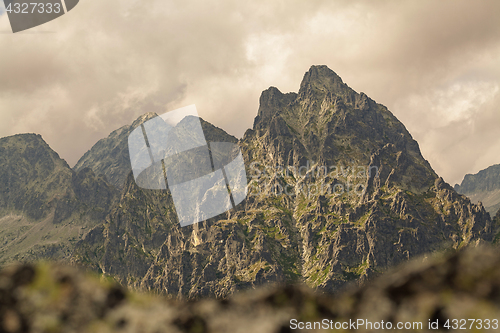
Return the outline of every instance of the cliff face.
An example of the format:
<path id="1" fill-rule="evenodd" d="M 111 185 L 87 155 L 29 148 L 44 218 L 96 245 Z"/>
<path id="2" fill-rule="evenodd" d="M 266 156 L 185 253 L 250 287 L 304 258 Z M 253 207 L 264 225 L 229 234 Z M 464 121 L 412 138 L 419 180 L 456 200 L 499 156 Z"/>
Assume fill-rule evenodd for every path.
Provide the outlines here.
<path id="1" fill-rule="evenodd" d="M 109 212 L 109 207 L 113 205 L 117 198 L 117 191 L 100 176 L 96 176 L 89 168 L 76 173 L 47 145 L 39 135 L 23 134 L 0 139 L 0 220 L 0 264 L 14 260 L 25 260 L 45 258 L 59 259 L 67 256 L 71 253 L 73 245 L 79 240 L 84 232 L 102 221 Z"/>
<path id="2" fill-rule="evenodd" d="M 170 192 L 139 189 L 129 174 L 119 202 L 108 216 L 105 223 L 95 228 L 75 247 L 74 260 L 100 271 L 116 276 L 118 280 L 133 287 L 175 295 L 179 297 L 225 296 L 235 291 L 270 282 L 286 282 L 303 281 L 311 287 L 334 291 L 351 281 L 362 281 L 414 256 L 439 249 L 492 240 L 492 221 L 482 206 L 473 204 L 438 177 L 421 154 L 418 145 L 405 128 L 384 106 L 378 104 L 362 93 L 358 94 L 342 82 L 339 76 L 325 66 L 313 66 L 305 75 L 298 93 L 282 94 L 277 88 L 270 88 L 262 93 L 259 110 L 254 125 L 239 142 L 247 167 L 249 194 L 246 200 L 235 209 L 205 222 L 182 228 L 178 225 Z M 227 135 L 219 130 L 211 141 L 227 141 Z"/>
<path id="3" fill-rule="evenodd" d="M 481 202 L 492 217 L 500 210 L 500 164 L 491 166 L 484 170 L 483 170 L 476 174 L 467 174 L 460 185 L 456 184 L 454 188 L 457 192 L 467 196 L 474 202 Z"/>

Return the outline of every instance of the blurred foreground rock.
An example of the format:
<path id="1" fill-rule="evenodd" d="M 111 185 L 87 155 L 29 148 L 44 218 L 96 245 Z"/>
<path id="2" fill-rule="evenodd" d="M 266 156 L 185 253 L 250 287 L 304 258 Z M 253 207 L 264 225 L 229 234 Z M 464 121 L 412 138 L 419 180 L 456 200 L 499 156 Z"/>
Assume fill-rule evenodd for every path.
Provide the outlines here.
<path id="1" fill-rule="evenodd" d="M 290 320 L 295 318 L 299 322 L 316 322 L 324 320 L 334 323 L 360 319 L 376 322 L 423 322 L 423 331 L 428 331 L 427 327 L 429 319 L 443 325 L 447 319 L 500 319 L 500 250 L 489 247 L 476 247 L 454 253 L 440 254 L 427 258 L 412 261 L 393 271 L 380 276 L 362 287 L 355 287 L 337 295 L 320 295 L 303 286 L 272 286 L 235 294 L 229 298 L 220 300 L 210 299 L 183 302 L 146 294 L 128 293 L 113 282 L 84 274 L 75 268 L 54 264 L 22 265 L 5 268 L 0 274 L 0 332 L 199 332 L 230 333 L 247 332 L 300 332 L 290 328 Z M 357 327 L 359 332 L 370 331 L 362 327 Z M 478 331 L 496 331 L 492 322 L 491 329 Z"/>

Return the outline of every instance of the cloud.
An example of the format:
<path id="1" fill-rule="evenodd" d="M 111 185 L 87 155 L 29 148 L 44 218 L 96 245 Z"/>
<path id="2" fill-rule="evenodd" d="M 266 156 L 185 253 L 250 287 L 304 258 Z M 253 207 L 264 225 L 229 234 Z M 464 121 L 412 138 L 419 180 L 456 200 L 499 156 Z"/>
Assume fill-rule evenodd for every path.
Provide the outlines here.
<path id="1" fill-rule="evenodd" d="M 103 2 L 81 1 L 75 9 L 58 19 L 24 33 L 0 35 L 2 50 L 0 61 L 0 137 L 22 132 L 39 132 L 71 165 L 100 138 L 148 111 L 163 112 L 194 103 L 201 117 L 239 137 L 251 126 L 257 111 L 260 92 L 273 84 L 283 92 L 297 91 L 304 72 L 313 64 L 326 64 L 340 75 L 353 89 L 364 92 L 390 109 L 407 127 L 420 144 L 424 155 L 440 175 L 450 182 L 458 182 L 465 173 L 474 172 L 498 161 L 493 149 L 500 144 L 500 138 L 494 136 L 490 123 L 498 120 L 500 73 L 497 60 L 500 55 L 500 28 L 496 17 L 500 4 L 493 0 L 478 4 L 460 0 L 399 2 L 395 1 L 258 1 L 246 2 L 221 1 L 217 3 L 152 0 L 147 3 L 135 0 L 110 0 Z M 5 14 L 0 17 L 0 31 L 11 31 Z"/>
<path id="2" fill-rule="evenodd" d="M 436 88 L 431 91 L 418 94 L 411 94 L 397 102 L 395 108 L 406 112 L 402 117 L 406 123 L 411 124 L 413 135 L 418 139 L 425 157 L 429 159 L 438 174 L 445 175 L 453 183 L 460 183 L 465 173 L 476 172 L 490 165 L 500 163 L 498 155 L 495 151 L 495 147 L 500 147 L 500 142 L 498 138 L 500 119 L 500 90 L 498 82 L 490 81 L 466 81 L 451 84 L 447 87 Z"/>

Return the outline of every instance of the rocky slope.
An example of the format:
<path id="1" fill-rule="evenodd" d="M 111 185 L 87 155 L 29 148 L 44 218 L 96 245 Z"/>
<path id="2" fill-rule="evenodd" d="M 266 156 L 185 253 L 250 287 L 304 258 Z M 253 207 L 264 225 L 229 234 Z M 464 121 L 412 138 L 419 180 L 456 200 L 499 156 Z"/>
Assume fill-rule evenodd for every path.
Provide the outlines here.
<path id="1" fill-rule="evenodd" d="M 247 131 L 239 143 L 244 153 L 250 192 L 246 200 L 234 210 L 205 222 L 183 228 L 179 226 L 169 191 L 140 190 L 129 174 L 119 203 L 107 217 L 106 223 L 95 228 L 77 244 L 74 260 L 96 270 L 115 276 L 118 281 L 137 288 L 191 298 L 206 296 L 224 297 L 237 290 L 249 288 L 269 282 L 303 282 L 312 287 L 334 292 L 351 281 L 363 281 L 409 258 L 443 248 L 458 248 L 465 245 L 493 239 L 492 220 L 482 206 L 473 204 L 438 177 L 421 154 L 418 145 L 405 128 L 384 106 L 376 103 L 363 93 L 359 94 L 344 84 L 339 76 L 325 66 L 313 66 L 305 75 L 298 93 L 284 94 L 272 87 L 262 93 L 260 105 L 253 129 Z"/>
<path id="2" fill-rule="evenodd" d="M 80 239 L 83 233 L 103 221 L 117 197 L 117 191 L 101 177 L 96 175 L 89 169 L 83 169 L 77 173 L 71 170 L 65 161 L 61 159 L 45 142 L 38 134 L 23 134 L 0 139 L 0 220 L 0 264 L 14 260 L 23 260 L 43 258 L 59 258 L 66 257 L 71 253 L 74 243 Z"/>
<path id="3" fill-rule="evenodd" d="M 368 322 L 379 331 L 394 331 L 399 327 L 409 332 L 428 331 L 430 321 L 436 331 L 449 331 L 461 327 L 463 331 L 497 331 L 499 326 L 500 308 L 500 256 L 498 250 L 487 247 L 479 247 L 453 253 L 433 255 L 429 257 L 411 261 L 403 266 L 361 287 L 354 288 L 333 297 L 316 293 L 304 285 L 270 286 L 249 292 L 238 293 L 222 300 L 206 299 L 194 302 L 181 302 L 149 295 L 127 292 L 114 283 L 83 274 L 74 268 L 52 264 L 13 266 L 0 272 L 0 332 L 145 332 L 238 333 L 255 332 L 270 333 L 295 332 L 343 332 L 351 329 L 360 332 L 373 332 Z M 360 326 L 351 326 L 350 322 L 358 323 L 358 319 Z"/>
<path id="4" fill-rule="evenodd" d="M 491 166 L 484 170 L 483 170 L 476 174 L 467 174 L 460 185 L 456 184 L 454 187 L 456 191 L 469 197 L 472 202 L 482 202 L 488 212 L 493 216 L 500 208 L 500 164 Z"/>

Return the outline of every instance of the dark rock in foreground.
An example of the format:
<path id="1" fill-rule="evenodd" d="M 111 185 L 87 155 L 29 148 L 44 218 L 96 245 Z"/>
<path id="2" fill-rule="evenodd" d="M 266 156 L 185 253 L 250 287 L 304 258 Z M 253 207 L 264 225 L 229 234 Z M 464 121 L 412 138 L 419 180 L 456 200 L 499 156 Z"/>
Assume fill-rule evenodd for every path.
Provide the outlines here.
<path id="1" fill-rule="evenodd" d="M 497 331 L 500 314 L 500 254 L 498 250 L 488 247 L 477 247 L 447 254 L 438 254 L 431 257 L 411 261 L 393 272 L 384 275 L 364 285 L 334 296 L 317 294 L 303 285 L 285 286 L 271 286 L 241 293 L 220 300 L 208 299 L 192 302 L 182 302 L 151 295 L 128 293 L 115 284 L 82 274 L 76 268 L 50 264 L 15 266 L 0 271 L 0 332 L 215 332 L 219 333 L 230 332 L 291 332 L 295 326 L 318 323 L 335 328 L 360 319 L 371 322 L 375 326 L 380 325 L 396 327 L 400 322 L 413 327 L 404 331 L 428 331 L 429 320 L 442 327 L 448 322 L 453 328 L 454 320 L 466 319 L 466 327 L 491 327 L 489 331 Z M 364 324 L 356 327 L 359 332 L 372 331 Z M 386 328 L 376 331 L 395 331 Z"/>

